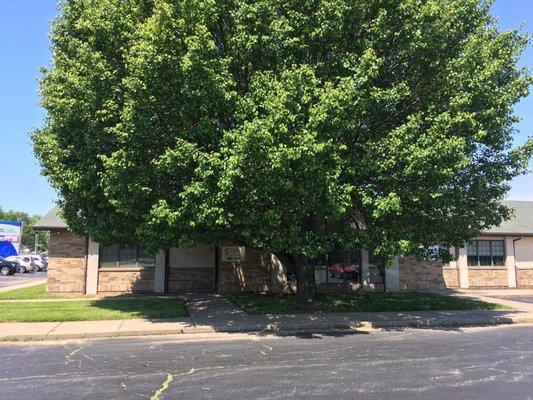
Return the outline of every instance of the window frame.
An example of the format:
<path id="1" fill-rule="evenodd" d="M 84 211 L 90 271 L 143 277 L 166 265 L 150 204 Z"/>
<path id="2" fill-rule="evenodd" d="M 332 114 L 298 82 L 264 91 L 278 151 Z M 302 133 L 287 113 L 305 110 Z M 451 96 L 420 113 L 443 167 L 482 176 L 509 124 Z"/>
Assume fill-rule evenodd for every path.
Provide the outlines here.
<path id="1" fill-rule="evenodd" d="M 155 268 L 156 254 L 153 255 L 153 265 L 139 264 L 139 257 L 142 253 L 142 250 L 140 246 L 135 246 L 135 265 L 123 266 L 125 265 L 120 265 L 120 251 L 128 248 L 122 248 L 118 246 L 114 245 L 108 246 L 99 246 L 98 257 L 98 268 L 105 269 L 115 269 L 119 270 L 138 269 L 148 269 Z M 104 248 L 114 247 L 112 246 L 117 246 L 117 260 L 113 263 L 116 265 L 102 265 L 102 253 Z M 144 259 L 149 258 L 144 255 Z M 106 263 L 111 263 L 110 261 Z"/>
<path id="2" fill-rule="evenodd" d="M 467 243 L 467 267 L 480 268 L 505 268 L 506 256 L 505 240 L 501 239 L 476 239 Z M 489 242 L 489 255 L 480 255 L 479 250 L 479 242 Z M 495 255 L 493 250 L 494 246 L 494 242 L 501 242 L 502 254 Z M 468 255 L 468 245 L 475 243 L 475 255 Z M 490 265 L 485 265 L 481 264 L 480 259 L 482 257 L 490 257 Z M 494 263 L 495 257 L 502 257 L 502 262 L 500 266 Z M 477 262 L 473 264 L 470 263 L 470 257 L 475 257 Z"/>

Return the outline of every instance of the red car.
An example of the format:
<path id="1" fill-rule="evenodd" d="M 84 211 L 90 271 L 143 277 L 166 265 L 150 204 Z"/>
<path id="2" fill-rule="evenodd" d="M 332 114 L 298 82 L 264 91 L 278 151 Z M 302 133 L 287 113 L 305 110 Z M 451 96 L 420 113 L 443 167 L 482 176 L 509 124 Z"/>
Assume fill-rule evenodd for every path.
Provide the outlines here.
<path id="1" fill-rule="evenodd" d="M 353 281 L 357 281 L 359 276 L 358 267 L 352 264 L 343 264 L 339 263 L 334 265 L 329 268 L 330 273 L 332 278 Z"/>

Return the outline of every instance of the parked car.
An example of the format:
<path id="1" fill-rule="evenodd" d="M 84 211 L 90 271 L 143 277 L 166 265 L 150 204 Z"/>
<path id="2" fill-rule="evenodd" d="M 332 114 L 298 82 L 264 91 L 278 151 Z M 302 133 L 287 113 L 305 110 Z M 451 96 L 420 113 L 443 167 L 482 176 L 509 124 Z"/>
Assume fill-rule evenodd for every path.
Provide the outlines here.
<path id="1" fill-rule="evenodd" d="M 17 267 L 19 265 L 15 262 L 6 260 L 5 258 L 1 257 L 0 258 L 0 275 L 3 276 L 12 275 L 17 271 Z"/>
<path id="2" fill-rule="evenodd" d="M 31 254 L 32 255 L 28 255 L 38 268 L 39 271 L 46 271 L 47 269 L 48 263 L 47 258 L 45 258 L 39 255 Z"/>
<path id="3" fill-rule="evenodd" d="M 18 263 L 17 272 L 22 273 L 33 271 L 37 269 L 36 265 L 32 259 L 28 256 L 22 256 L 18 255 L 20 256 L 12 256 L 6 257 L 6 260 L 16 262 Z"/>
<path id="4" fill-rule="evenodd" d="M 359 277 L 359 273 L 358 269 L 355 265 L 349 264 L 339 264 L 332 265 L 329 270 L 332 278 L 339 279 L 356 282 Z"/>

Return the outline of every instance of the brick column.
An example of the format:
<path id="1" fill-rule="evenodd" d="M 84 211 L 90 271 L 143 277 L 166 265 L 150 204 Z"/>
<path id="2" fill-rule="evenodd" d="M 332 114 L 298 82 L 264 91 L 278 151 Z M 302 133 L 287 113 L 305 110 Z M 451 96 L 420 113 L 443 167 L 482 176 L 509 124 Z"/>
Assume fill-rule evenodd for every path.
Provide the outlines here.
<path id="1" fill-rule="evenodd" d="M 156 293 L 164 293 L 165 289 L 166 275 L 166 252 L 161 252 L 157 254 L 156 253 L 155 264 L 154 291 Z"/>
<path id="2" fill-rule="evenodd" d="M 400 292 L 399 269 L 399 257 L 397 256 L 393 258 L 393 262 L 392 266 L 385 268 L 385 284 L 386 292 Z"/>
<path id="3" fill-rule="evenodd" d="M 468 266 L 467 257 L 467 251 L 466 247 L 459 247 L 459 253 L 457 261 L 457 265 L 459 277 L 459 288 L 469 288 Z"/>
<path id="4" fill-rule="evenodd" d="M 514 248 L 514 238 L 511 236 L 505 236 L 505 265 L 507 269 L 508 279 L 508 286 L 511 288 L 516 288 L 517 286 L 516 267 L 515 263 Z"/>
<path id="5" fill-rule="evenodd" d="M 88 248 L 87 263 L 86 288 L 86 294 L 96 294 L 98 290 L 98 279 L 99 257 L 99 244 L 93 241 L 89 238 Z"/>

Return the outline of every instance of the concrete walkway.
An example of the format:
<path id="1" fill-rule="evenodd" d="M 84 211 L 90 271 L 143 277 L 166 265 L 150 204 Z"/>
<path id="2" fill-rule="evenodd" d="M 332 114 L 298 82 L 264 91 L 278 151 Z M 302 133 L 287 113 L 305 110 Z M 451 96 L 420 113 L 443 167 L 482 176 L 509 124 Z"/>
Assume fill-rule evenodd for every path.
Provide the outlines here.
<path id="1" fill-rule="evenodd" d="M 443 290 L 431 291 L 431 292 L 443 295 L 464 297 L 487 302 L 496 302 L 510 307 L 524 313 L 533 313 L 533 289 L 462 289 L 447 289 Z"/>
<path id="2" fill-rule="evenodd" d="M 522 305 L 512 310 L 492 311 L 446 311 L 400 312 L 330 313 L 275 315 L 249 315 L 221 296 L 214 294 L 190 294 L 183 297 L 187 304 L 189 317 L 183 318 L 146 320 L 142 319 L 99 321 L 24 323 L 0 323 L 0 339 L 49 339 L 128 336 L 171 334 L 185 334 L 227 332 L 270 332 L 304 331 L 323 332 L 333 330 L 356 330 L 377 328 L 390 329 L 399 329 L 408 327 L 429 328 L 442 328 L 522 323 L 533 323 L 533 311 Z M 455 293 L 447 294 L 475 297 L 468 293 Z M 494 302 L 495 298 L 484 298 Z"/>

